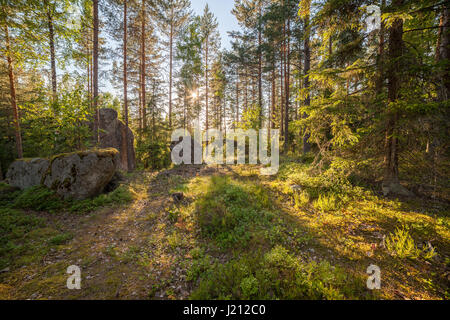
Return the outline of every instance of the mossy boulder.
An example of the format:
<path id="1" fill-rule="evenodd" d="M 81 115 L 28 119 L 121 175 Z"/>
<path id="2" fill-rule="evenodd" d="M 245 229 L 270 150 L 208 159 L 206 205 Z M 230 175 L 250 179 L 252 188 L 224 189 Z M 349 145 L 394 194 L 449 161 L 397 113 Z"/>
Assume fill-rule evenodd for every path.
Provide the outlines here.
<path id="1" fill-rule="evenodd" d="M 119 153 L 116 149 L 111 148 L 107 149 L 102 149 L 77 152 L 57 155 L 49 159 L 20 159 L 15 161 L 10 167 L 7 173 L 7 181 L 9 185 L 23 189 L 27 189 L 36 186 L 42 185 L 50 189 L 54 190 L 57 194 L 66 199 L 70 198 L 80 200 L 94 197 L 103 192 L 112 179 L 118 168 L 120 160 Z"/>
<path id="2" fill-rule="evenodd" d="M 119 165 L 119 152 L 115 149 L 105 149 L 59 155 L 52 158 L 47 171 L 42 180 L 43 185 L 55 191 L 61 196 L 66 199 L 70 198 L 80 200 L 90 198 L 98 195 L 103 192 L 106 187 L 113 177 Z"/>
<path id="3" fill-rule="evenodd" d="M 50 163 L 48 159 L 35 158 L 33 159 L 20 159 L 13 162 L 10 166 L 7 172 L 6 176 L 6 180 L 9 185 L 22 189 L 26 189 L 35 186 L 40 185 L 42 179 L 48 168 Z"/>

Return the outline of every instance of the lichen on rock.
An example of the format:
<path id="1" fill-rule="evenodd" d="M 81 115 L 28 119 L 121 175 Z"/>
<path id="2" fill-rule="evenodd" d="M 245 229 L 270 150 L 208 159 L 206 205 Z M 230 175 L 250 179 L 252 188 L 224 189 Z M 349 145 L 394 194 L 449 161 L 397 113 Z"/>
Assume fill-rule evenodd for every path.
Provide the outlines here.
<path id="1" fill-rule="evenodd" d="M 119 166 L 119 152 L 113 148 L 96 149 L 56 155 L 49 159 L 40 159 L 38 158 L 30 160 L 22 159 L 16 160 L 10 167 L 7 174 L 7 182 L 12 186 L 22 189 L 26 189 L 34 186 L 43 185 L 55 191 L 62 197 L 66 199 L 70 198 L 80 200 L 96 196 L 102 193 L 116 172 Z"/>

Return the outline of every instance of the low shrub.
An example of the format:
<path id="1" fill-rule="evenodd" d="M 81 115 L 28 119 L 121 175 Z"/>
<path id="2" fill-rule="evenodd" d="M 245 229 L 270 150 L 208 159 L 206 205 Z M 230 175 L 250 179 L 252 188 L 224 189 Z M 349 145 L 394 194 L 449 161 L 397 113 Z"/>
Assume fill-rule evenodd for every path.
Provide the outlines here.
<path id="1" fill-rule="evenodd" d="M 349 292 L 354 291 L 355 282 L 346 275 L 339 269 L 334 269 L 326 262 L 317 263 L 313 262 L 303 263 L 281 246 L 277 246 L 267 253 L 259 252 L 248 254 L 224 264 L 216 264 L 201 277 L 199 287 L 192 292 L 191 299 L 235 299 L 239 300 L 260 299 L 264 300 L 287 299 L 344 299 Z M 336 288 L 343 288 L 343 292 Z"/>
<path id="2" fill-rule="evenodd" d="M 310 197 L 308 192 L 304 190 L 303 191 L 294 193 L 294 196 L 295 206 L 298 208 L 304 207 L 308 205 L 310 201 Z"/>
<path id="3" fill-rule="evenodd" d="M 220 247 L 225 248 L 231 247 L 238 243 L 245 247 L 251 237 L 250 231 L 259 226 L 266 225 L 272 220 L 273 214 L 268 211 L 268 207 L 270 204 L 269 198 L 264 189 L 259 186 L 242 184 L 225 177 L 212 177 L 209 184 L 205 187 L 207 191 L 201 198 L 196 201 L 195 214 L 196 220 L 204 236 L 215 239 Z"/>
<path id="4" fill-rule="evenodd" d="M 134 193 L 128 186 L 122 185 L 110 193 L 106 194 L 102 194 L 96 198 L 77 201 L 72 202 L 69 208 L 69 212 L 80 213 L 86 213 L 94 211 L 99 208 L 116 204 L 126 204 L 132 202 L 135 198 L 136 195 Z"/>
<path id="5" fill-rule="evenodd" d="M 318 199 L 314 201 L 313 205 L 315 209 L 319 210 L 322 212 L 327 212 L 336 210 L 338 207 L 337 197 L 335 195 L 331 194 L 329 195 L 319 195 Z"/>
<path id="6" fill-rule="evenodd" d="M 63 233 L 54 237 L 49 240 L 49 243 L 53 245 L 59 245 L 64 244 L 68 242 L 73 239 L 73 235 L 70 233 Z"/>
<path id="7" fill-rule="evenodd" d="M 427 247 L 423 249 L 417 247 L 414 240 L 410 234 L 409 229 L 405 226 L 397 227 L 394 232 L 389 234 L 385 241 L 385 245 L 390 255 L 402 259 L 408 258 L 412 259 L 416 259 L 421 257 L 427 260 L 432 259 L 436 255 L 435 248 L 431 247 Z"/>
<path id="8" fill-rule="evenodd" d="M 65 202 L 53 191 L 41 186 L 35 186 L 37 187 L 32 187 L 21 192 L 15 200 L 13 206 L 15 208 L 25 209 L 37 211 L 44 211 L 53 212 L 61 210 L 66 206 Z"/>
<path id="9" fill-rule="evenodd" d="M 27 237 L 27 234 L 33 231 L 37 237 L 39 234 L 39 230 L 45 227 L 45 223 L 44 219 L 35 217 L 35 216 L 27 214 L 19 210 L 8 208 L 0 208 L 0 270 L 11 264 L 14 257 L 19 254 L 23 255 L 27 252 L 35 254 L 38 252 L 32 247 L 30 243 L 32 237 Z"/>
<path id="10" fill-rule="evenodd" d="M 135 197 L 135 195 L 128 186 L 124 185 L 107 194 L 102 194 L 95 198 L 78 201 L 79 200 L 64 200 L 53 191 L 41 186 L 33 187 L 16 193 L 12 202 L 11 207 L 17 209 L 21 209 L 37 211 L 44 211 L 52 213 L 66 210 L 75 213 L 87 213 L 95 210 L 99 208 L 116 204 L 125 204 L 131 202 Z"/>

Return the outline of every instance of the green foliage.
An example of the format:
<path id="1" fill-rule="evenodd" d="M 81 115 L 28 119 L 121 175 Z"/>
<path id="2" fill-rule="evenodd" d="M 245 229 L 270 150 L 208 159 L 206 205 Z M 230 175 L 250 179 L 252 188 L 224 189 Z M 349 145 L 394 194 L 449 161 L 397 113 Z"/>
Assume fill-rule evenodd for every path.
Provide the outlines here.
<path id="1" fill-rule="evenodd" d="M 251 298 L 257 295 L 257 294 L 259 290 L 259 284 L 258 279 L 257 279 L 252 275 L 243 279 L 242 280 L 240 286 L 241 291 L 243 296 L 246 297 Z"/>
<path id="2" fill-rule="evenodd" d="M 261 108 L 257 105 L 252 105 L 245 110 L 243 111 L 241 121 L 238 125 L 241 129 L 247 130 L 252 129 L 258 129 L 260 125 L 260 114 Z"/>
<path id="3" fill-rule="evenodd" d="M 75 201 L 70 204 L 69 211 L 76 213 L 86 213 L 94 211 L 99 208 L 107 206 L 116 205 L 121 205 L 126 204 L 131 202 L 135 199 L 135 195 L 133 191 L 127 186 L 124 185 L 119 187 L 110 193 L 106 194 L 102 194 L 97 197 L 92 199 L 88 199 L 81 201 Z"/>
<path id="4" fill-rule="evenodd" d="M 180 217 L 180 213 L 178 209 L 174 208 L 173 208 L 168 211 L 168 219 L 171 223 L 175 223 L 177 222 L 179 217 Z"/>
<path id="5" fill-rule="evenodd" d="M 137 156 L 140 160 L 144 167 L 144 168 L 149 169 L 158 170 L 166 168 L 170 166 L 171 162 L 171 155 L 170 150 L 166 141 L 162 141 L 152 140 L 148 139 L 140 142 L 136 150 Z"/>
<path id="6" fill-rule="evenodd" d="M 225 177 L 212 177 L 210 182 L 206 188 L 207 192 L 201 198 L 196 201 L 196 219 L 203 235 L 215 239 L 221 247 L 230 247 L 236 245 L 245 246 L 250 239 L 251 235 L 249 231 L 255 227 L 266 225 L 270 222 L 273 216 L 268 210 L 269 203 L 268 196 L 262 188 L 257 186 L 248 186 L 244 185 Z"/>
<path id="7" fill-rule="evenodd" d="M 46 211 L 53 212 L 62 210 L 65 206 L 64 201 L 53 191 L 41 186 L 37 186 L 24 190 L 15 200 L 12 207 L 16 208 L 25 209 L 37 211 Z"/>
<path id="8" fill-rule="evenodd" d="M 21 192 L 19 189 L 15 188 L 3 183 L 0 183 L 0 207 L 3 206 L 9 206 L 18 196 Z"/>
<path id="9" fill-rule="evenodd" d="M 281 181 L 284 181 L 282 192 L 293 196 L 296 203 L 300 204 L 302 196 L 305 206 L 308 200 L 318 200 L 313 202 L 317 209 L 326 210 L 334 210 L 345 205 L 349 200 L 362 199 L 373 197 L 372 193 L 360 187 L 352 185 L 349 179 L 348 174 L 347 166 L 339 162 L 335 162 L 326 170 L 319 174 L 311 170 L 309 165 L 291 161 L 283 161 L 280 166 L 278 176 Z M 291 192 L 290 185 L 297 185 L 301 186 L 302 190 L 300 194 Z"/>
<path id="10" fill-rule="evenodd" d="M 62 233 L 50 239 L 49 238 L 49 243 L 53 245 L 59 245 L 64 244 L 68 242 L 73 239 L 73 235 L 70 233 Z"/>
<path id="11" fill-rule="evenodd" d="M 74 213 L 86 213 L 94 211 L 99 208 L 117 204 L 117 205 L 129 203 L 135 198 L 134 192 L 127 186 L 122 185 L 113 191 L 107 194 L 102 194 L 92 199 L 88 199 L 79 201 L 71 200 L 63 200 L 53 191 L 41 186 L 33 187 L 23 191 L 15 192 L 14 195 L 14 200 L 11 205 L 13 208 L 37 211 L 45 211 L 53 213 L 57 212 L 66 211 Z"/>
<path id="12" fill-rule="evenodd" d="M 34 230 L 34 232 L 44 227 L 45 223 L 44 219 L 36 217 L 18 210 L 0 207 L 0 269 L 2 269 L 10 264 L 15 256 L 20 254 L 24 255 L 27 253 L 32 253 L 33 250 L 31 241 L 34 240 L 28 234 Z"/>
<path id="13" fill-rule="evenodd" d="M 186 281 L 196 281 L 199 277 L 210 269 L 212 265 L 212 260 L 211 256 L 205 254 L 204 250 L 200 248 L 195 248 L 191 250 L 190 254 L 193 260 L 191 267 L 187 271 Z"/>
<path id="14" fill-rule="evenodd" d="M 413 259 L 417 259 L 422 256 L 426 260 L 432 259 L 436 255 L 435 248 L 431 247 L 422 249 L 419 249 L 416 245 L 414 240 L 410 234 L 408 228 L 404 226 L 398 228 L 386 238 L 385 243 L 386 248 L 391 255 L 403 259 L 408 258 Z"/>
<path id="15" fill-rule="evenodd" d="M 323 212 L 333 211 L 337 209 L 338 205 L 337 203 L 336 196 L 332 194 L 330 195 L 319 195 L 319 197 L 313 204 L 314 208 Z"/>
<path id="16" fill-rule="evenodd" d="M 313 262 L 304 263 L 281 246 L 277 246 L 265 254 L 261 252 L 248 254 L 224 264 L 215 264 L 213 268 L 202 276 L 199 287 L 192 293 L 191 299 L 240 299 L 244 300 L 253 299 L 340 299 L 346 297 L 343 292 L 348 293 L 355 289 L 355 285 L 340 269 L 334 269 L 326 262 L 317 263 Z"/>
<path id="17" fill-rule="evenodd" d="M 295 192 L 294 195 L 295 206 L 298 208 L 304 207 L 308 205 L 310 201 L 310 197 L 308 192 L 304 190 L 300 192 Z"/>
<path id="18" fill-rule="evenodd" d="M 56 154 L 75 151 L 76 150 L 87 149 L 91 144 L 90 140 L 92 133 L 88 125 L 92 115 L 91 107 L 87 96 L 80 85 L 72 89 L 60 92 L 57 100 L 45 107 L 38 103 L 28 103 L 22 106 L 24 113 L 22 120 L 22 125 L 27 128 L 23 133 L 25 157 L 47 157 Z M 46 103 L 44 100 L 40 103 Z"/>

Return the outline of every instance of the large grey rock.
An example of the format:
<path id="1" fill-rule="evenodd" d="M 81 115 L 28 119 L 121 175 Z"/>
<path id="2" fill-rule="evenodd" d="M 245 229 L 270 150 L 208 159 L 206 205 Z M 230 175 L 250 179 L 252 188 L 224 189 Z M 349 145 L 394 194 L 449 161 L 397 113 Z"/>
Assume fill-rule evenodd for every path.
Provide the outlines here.
<path id="1" fill-rule="evenodd" d="M 54 190 L 61 196 L 65 198 L 71 198 L 80 200 L 96 196 L 103 192 L 112 179 L 119 165 L 119 153 L 116 149 L 111 148 L 88 151 L 84 151 L 58 155 L 49 160 L 37 158 L 29 160 L 25 159 L 19 159 L 12 163 L 7 172 L 7 181 L 11 186 L 26 189 L 34 186 L 43 185 Z"/>
<path id="2" fill-rule="evenodd" d="M 78 152 L 70 154 L 56 156 L 51 160 L 50 165 L 43 179 L 42 183 L 47 187 L 54 190 L 65 199 L 70 198 L 79 200 L 93 197 L 103 192 L 108 183 L 111 181 L 119 165 L 119 154 L 117 150 L 111 149 L 98 150 L 85 152 Z"/>
<path id="3" fill-rule="evenodd" d="M 46 172 L 49 165 L 49 160 L 45 159 L 37 158 L 32 159 L 20 159 L 13 162 L 10 166 L 8 170 L 6 175 L 6 179 L 7 183 L 14 187 L 17 187 L 21 189 L 24 189 L 40 185 L 43 177 Z"/>
<path id="4" fill-rule="evenodd" d="M 123 122 L 118 119 L 118 113 L 113 109 L 107 108 L 99 109 L 100 119 L 100 148 L 114 148 L 119 151 L 120 155 L 119 169 L 125 171 L 131 171 L 135 169 L 136 165 L 134 142 L 134 134 Z M 125 140 L 128 143 L 125 145 Z"/>

